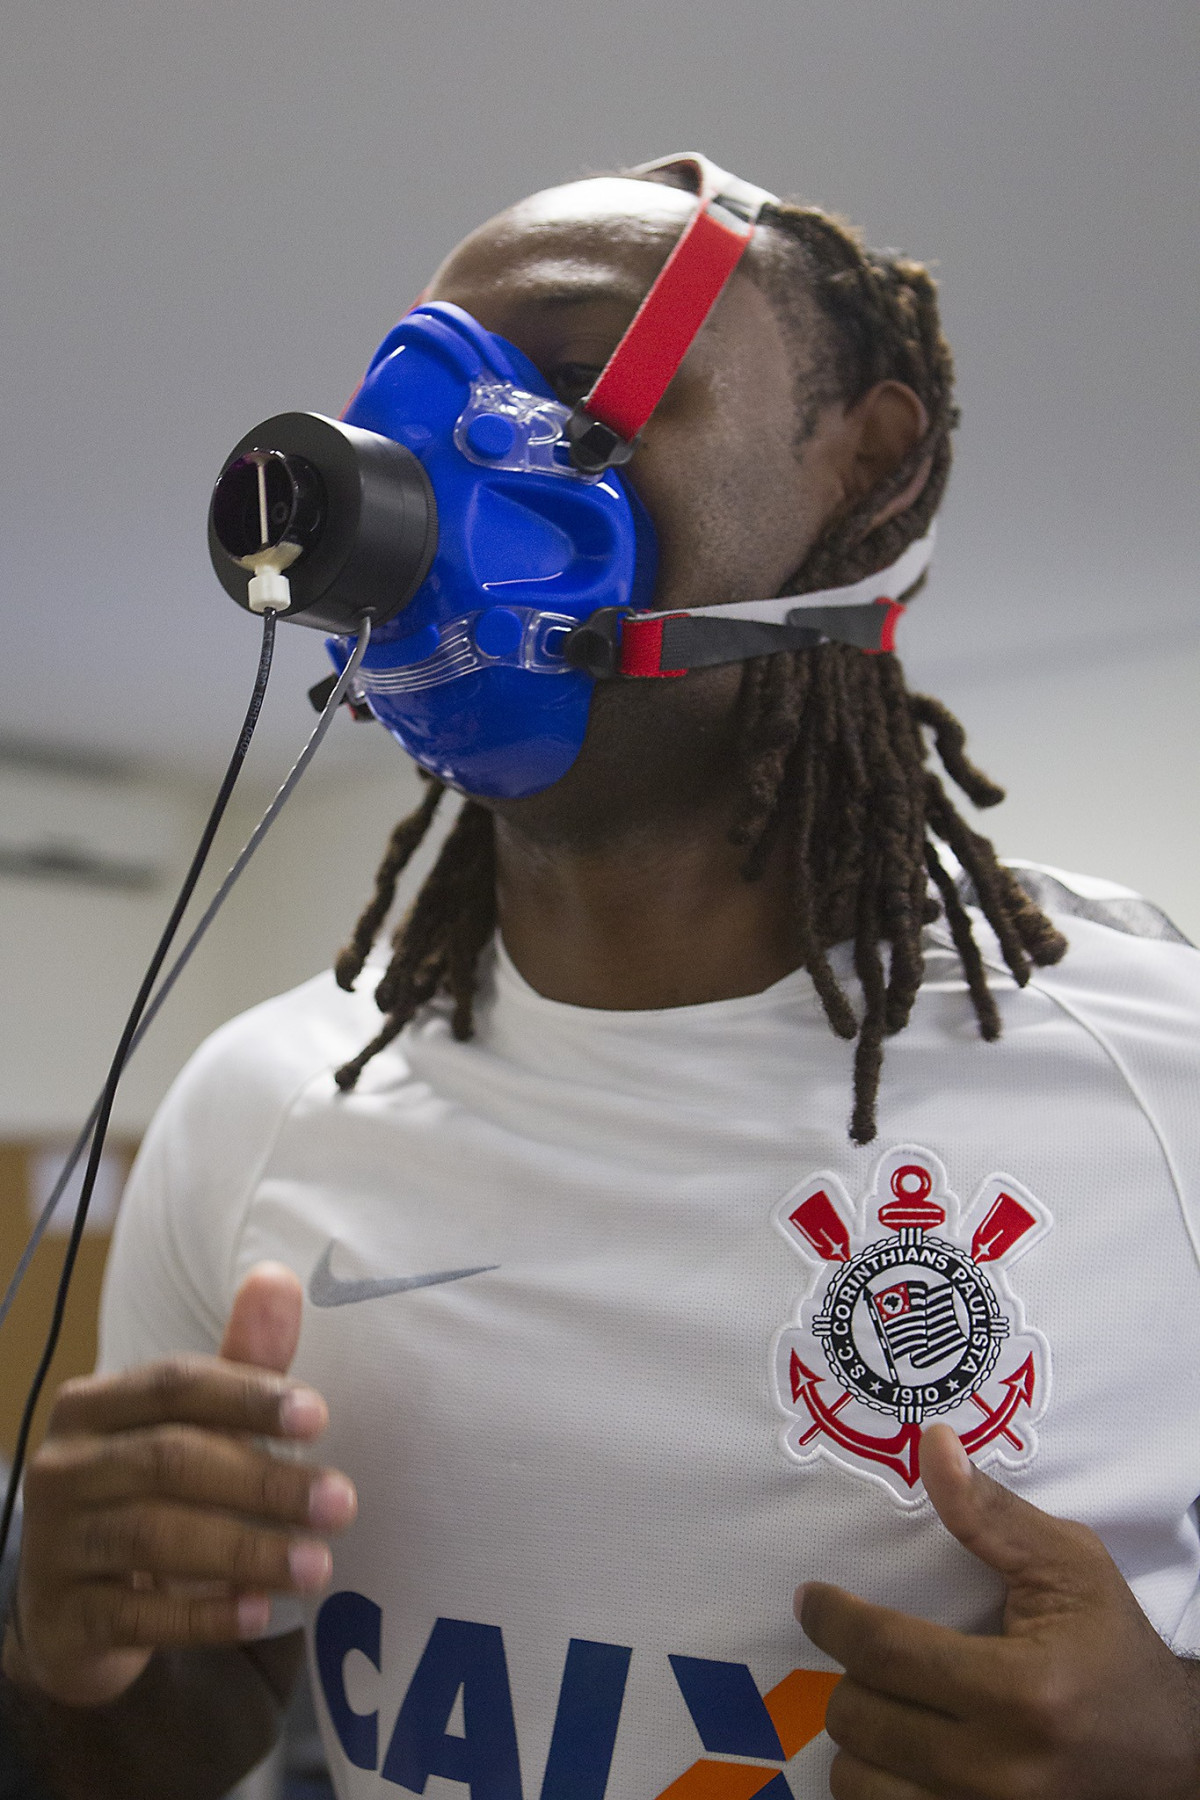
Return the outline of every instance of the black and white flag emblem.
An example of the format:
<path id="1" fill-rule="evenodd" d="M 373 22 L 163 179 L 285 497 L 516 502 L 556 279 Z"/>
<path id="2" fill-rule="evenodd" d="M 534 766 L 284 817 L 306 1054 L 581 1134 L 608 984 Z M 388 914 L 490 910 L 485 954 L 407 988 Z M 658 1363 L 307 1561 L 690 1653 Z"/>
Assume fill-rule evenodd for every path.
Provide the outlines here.
<path id="1" fill-rule="evenodd" d="M 872 1297 L 880 1332 L 892 1356 L 906 1359 L 916 1368 L 924 1369 L 963 1349 L 968 1341 L 956 1315 L 953 1287 L 947 1283 L 933 1285 L 918 1279 L 911 1279 L 875 1293 Z"/>

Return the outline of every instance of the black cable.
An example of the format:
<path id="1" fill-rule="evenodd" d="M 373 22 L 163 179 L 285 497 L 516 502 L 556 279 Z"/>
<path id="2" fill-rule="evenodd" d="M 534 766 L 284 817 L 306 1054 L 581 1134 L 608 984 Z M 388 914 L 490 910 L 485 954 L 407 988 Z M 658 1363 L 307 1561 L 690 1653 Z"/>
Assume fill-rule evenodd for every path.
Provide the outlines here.
<path id="1" fill-rule="evenodd" d="M 117 1087 L 137 1029 L 162 966 L 200 876 L 245 759 L 258 720 L 270 672 L 277 619 L 273 610 L 263 615 L 263 634 L 259 663 L 251 698 L 237 743 L 193 857 L 168 920 L 145 973 L 121 1035 L 99 1101 L 89 1156 L 57 1289 L 53 1313 L 43 1352 L 25 1403 L 0 1520 L 0 1559 L 6 1549 L 34 1416 L 58 1344 L 70 1284 L 99 1167 Z"/>
<path id="2" fill-rule="evenodd" d="M 319 748 L 357 672 L 370 641 L 371 621 L 366 615 L 360 622 L 355 646 L 348 663 L 327 694 L 319 720 L 266 811 L 234 861 L 185 944 L 160 983 L 130 1042 L 126 1065 L 140 1045 L 169 994 L 236 883 L 254 855 Z M 0 1325 L 2 1329 L 38 1248 L 77 1165 L 87 1148 L 99 1114 L 103 1093 L 98 1098 L 67 1157 L 25 1245 L 0 1304 Z"/>

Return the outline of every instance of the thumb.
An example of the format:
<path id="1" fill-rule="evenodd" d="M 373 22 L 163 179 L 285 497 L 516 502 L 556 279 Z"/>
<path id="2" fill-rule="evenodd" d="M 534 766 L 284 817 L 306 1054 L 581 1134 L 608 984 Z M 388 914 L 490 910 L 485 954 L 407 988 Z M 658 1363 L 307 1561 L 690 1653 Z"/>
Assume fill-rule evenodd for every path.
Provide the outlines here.
<path id="1" fill-rule="evenodd" d="M 1086 1526 L 1041 1511 L 972 1465 L 955 1430 L 940 1423 L 923 1431 L 920 1447 L 920 1472 L 927 1494 L 943 1524 L 964 1547 L 1004 1578 L 1010 1589 L 1005 1623 L 1010 1631 L 1022 1618 L 1029 1620 L 1062 1610 L 1064 1603 L 1086 1604 L 1106 1587 L 1116 1569 L 1099 1539 Z"/>
<path id="2" fill-rule="evenodd" d="M 297 1349 L 301 1323 L 303 1293 L 299 1279 L 292 1270 L 277 1262 L 265 1262 L 255 1265 L 243 1279 L 236 1293 L 219 1352 L 222 1358 L 285 1374 Z"/>

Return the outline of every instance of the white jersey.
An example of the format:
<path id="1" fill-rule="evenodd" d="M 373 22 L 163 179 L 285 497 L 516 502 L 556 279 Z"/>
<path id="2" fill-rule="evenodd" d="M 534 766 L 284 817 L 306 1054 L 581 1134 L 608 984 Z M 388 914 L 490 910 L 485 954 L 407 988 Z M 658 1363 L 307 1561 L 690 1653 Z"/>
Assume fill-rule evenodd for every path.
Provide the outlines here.
<path id="1" fill-rule="evenodd" d="M 1200 1651 L 1200 1058 L 1200 954 L 1182 942 L 1137 936 L 1139 901 L 1113 907 L 1036 873 L 1045 899 L 1068 897 L 1070 954 L 1022 991 L 994 968 L 1003 1038 L 982 1043 L 956 957 L 940 927 L 928 934 L 928 973 L 909 1027 L 888 1043 L 875 1144 L 848 1141 L 852 1048 L 833 1037 L 803 971 L 754 996 L 659 1012 L 604 1012 L 553 1003 L 531 991 L 499 950 L 484 974 L 474 1041 L 459 1044 L 433 1007 L 342 1096 L 331 1075 L 378 1027 L 371 994 L 345 995 L 325 976 L 226 1025 L 192 1059 L 150 1130 L 122 1209 L 105 1298 L 102 1361 L 108 1368 L 218 1344 L 238 1281 L 261 1258 L 284 1260 L 308 1294 L 295 1372 L 327 1396 L 332 1424 L 320 1454 L 357 1482 L 360 1517 L 335 1544 L 333 1588 L 305 1610 L 323 1730 L 339 1796 L 421 1793 L 435 1800 L 815 1799 L 826 1792 L 831 1746 L 819 1727 L 833 1667 L 793 1622 L 793 1588 L 813 1578 L 971 1632 L 996 1625 L 1001 1582 L 951 1539 L 920 1492 L 914 1450 L 923 1420 L 947 1418 L 981 1464 L 1036 1505 L 1096 1529 L 1167 1643 Z"/>

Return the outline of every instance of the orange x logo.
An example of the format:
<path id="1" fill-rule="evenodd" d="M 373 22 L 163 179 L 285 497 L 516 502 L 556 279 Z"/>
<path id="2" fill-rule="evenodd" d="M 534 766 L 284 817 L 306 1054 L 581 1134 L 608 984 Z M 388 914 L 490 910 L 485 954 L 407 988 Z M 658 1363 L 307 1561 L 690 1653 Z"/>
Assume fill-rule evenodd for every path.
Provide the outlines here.
<path id="1" fill-rule="evenodd" d="M 789 1760 L 822 1731 L 829 1697 L 840 1675 L 796 1668 L 760 1699 L 761 1706 L 778 1739 L 780 1764 Z M 764 1800 L 791 1800 L 790 1791 L 777 1766 L 766 1766 L 707 1757 L 700 1759 L 658 1795 L 657 1800 L 750 1800 L 760 1794 Z M 671 1658 L 680 1685 L 707 1748 L 732 1748 L 711 1714 L 711 1694 L 690 1693 L 688 1673 L 679 1666 L 688 1659 Z"/>

